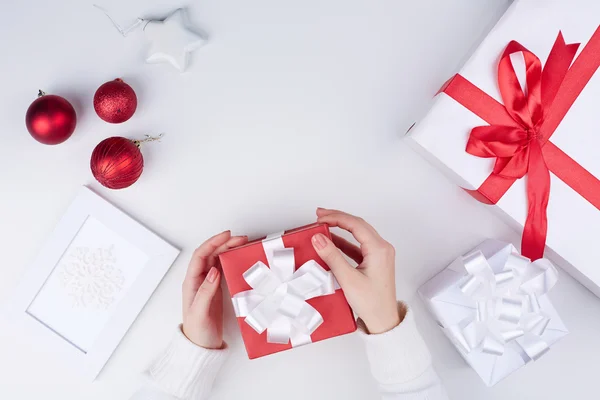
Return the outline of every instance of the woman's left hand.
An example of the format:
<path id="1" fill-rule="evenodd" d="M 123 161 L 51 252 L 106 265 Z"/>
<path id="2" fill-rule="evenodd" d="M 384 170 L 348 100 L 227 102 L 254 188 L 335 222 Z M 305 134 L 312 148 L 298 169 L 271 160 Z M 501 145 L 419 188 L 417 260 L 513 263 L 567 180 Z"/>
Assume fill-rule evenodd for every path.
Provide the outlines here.
<path id="1" fill-rule="evenodd" d="M 218 255 L 231 248 L 245 244 L 249 239 L 245 236 L 231 236 L 230 231 L 225 231 L 207 240 L 199 247 L 194 252 L 188 268 L 182 289 L 183 299 L 183 332 L 190 341 L 201 347 L 209 349 L 218 349 L 223 347 L 223 301 L 220 283 L 221 274 Z"/>

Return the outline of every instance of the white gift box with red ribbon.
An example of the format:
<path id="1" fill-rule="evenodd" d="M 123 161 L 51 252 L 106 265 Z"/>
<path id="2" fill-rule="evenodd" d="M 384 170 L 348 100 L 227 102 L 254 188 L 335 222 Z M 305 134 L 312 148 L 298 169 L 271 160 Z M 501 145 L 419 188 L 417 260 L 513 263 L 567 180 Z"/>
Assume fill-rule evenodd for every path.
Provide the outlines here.
<path id="1" fill-rule="evenodd" d="M 484 95 L 472 101 L 477 105 L 484 104 L 480 99 L 489 97 L 491 102 L 506 107 L 500 88 L 499 61 L 511 40 L 517 41 L 538 57 L 546 71 L 550 55 L 559 38 L 570 46 L 579 45 L 566 78 L 559 86 L 570 89 L 560 91 L 561 96 L 573 92 L 571 83 L 577 83 L 580 92 L 542 149 L 546 166 L 551 169 L 547 215 L 548 219 L 545 255 L 600 297 L 600 272 L 595 254 L 600 235 L 600 207 L 598 203 L 598 185 L 588 183 L 600 179 L 600 135 L 598 131 L 600 120 L 597 104 L 600 97 L 600 74 L 597 70 L 586 83 L 574 70 L 581 71 L 583 65 L 598 63 L 596 49 L 599 26 L 600 2 L 579 0 L 566 1 L 558 0 L 533 1 L 527 0 L 516 0 L 458 73 Z M 486 198 L 495 205 L 489 206 L 501 219 L 521 233 L 527 223 L 529 214 L 538 218 L 543 212 L 529 213 L 530 199 L 540 200 L 543 196 L 531 196 L 528 185 L 531 175 L 518 179 L 508 189 L 495 185 L 487 185 L 485 191 L 479 191 L 495 169 L 498 158 L 486 158 L 466 153 L 472 128 L 498 124 L 481 118 L 481 110 L 476 113 L 452 97 L 443 88 L 433 101 L 431 111 L 410 130 L 407 143 L 454 182 L 464 188 Z M 515 75 L 528 94 L 529 88 L 523 52 L 510 55 Z M 557 162 L 559 158 L 572 160 L 579 166 L 576 170 Z M 544 119 L 557 115 L 553 108 L 544 108 Z M 544 229 L 541 225 L 534 230 L 539 234 Z"/>

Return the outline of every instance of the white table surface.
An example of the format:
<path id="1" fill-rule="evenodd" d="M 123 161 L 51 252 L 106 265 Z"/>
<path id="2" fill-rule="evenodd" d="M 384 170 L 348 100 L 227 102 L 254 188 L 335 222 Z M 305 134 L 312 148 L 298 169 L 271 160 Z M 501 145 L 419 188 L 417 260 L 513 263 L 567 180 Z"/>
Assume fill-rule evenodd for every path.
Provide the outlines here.
<path id="1" fill-rule="evenodd" d="M 2 82 L 0 100 L 0 240 L 3 258 L 0 267 L 0 294 L 5 301 L 82 184 L 86 184 L 173 243 L 184 249 L 94 384 L 79 381 L 52 354 L 52 349 L 39 350 L 5 324 L 0 327 L 0 399 L 127 399 L 141 384 L 140 372 L 171 335 L 180 320 L 180 287 L 191 251 L 209 235 L 230 227 L 235 233 L 259 235 L 312 222 L 316 206 L 335 207 L 360 215 L 372 223 L 397 249 L 397 296 L 414 304 L 420 328 L 433 353 L 435 366 L 452 399 L 548 399 L 587 398 L 597 387 L 597 371 L 600 301 L 564 273 L 550 296 L 572 333 L 535 364 L 531 364 L 491 389 L 486 388 L 438 329 L 415 295 L 417 287 L 455 258 L 488 236 L 517 242 L 519 236 L 411 151 L 400 136 L 425 109 L 430 98 L 510 1 L 506 0 L 377 0 L 307 0 L 300 2 L 269 0 L 207 0 L 188 3 L 191 20 L 210 35 L 210 44 L 194 53 L 188 73 L 180 74 L 168 66 L 143 64 L 144 44 L 140 31 L 122 38 L 90 0 L 5 1 L 0 32 Z M 225 334 L 232 351 L 214 394 L 214 399 L 374 399 L 378 397 L 359 338 L 352 334 L 253 361 L 248 361 L 229 306 Z M 165 131 L 163 142 L 144 146 L 145 170 L 139 182 L 124 191 L 109 191 L 95 182 L 88 167 L 91 150 L 101 140 L 114 134 L 136 138 Z M 76 133 L 66 142 L 53 148 L 36 143 L 25 130 L 24 115 L 38 88 L 67 97 L 79 113 Z M 138 94 L 139 109 L 130 121 L 117 126 L 104 123 L 93 113 L 92 96 L 99 84 L 118 76 L 131 84 Z M 136 16 L 162 16 L 186 2 L 161 0 L 102 1 L 120 21 L 132 21 Z"/>

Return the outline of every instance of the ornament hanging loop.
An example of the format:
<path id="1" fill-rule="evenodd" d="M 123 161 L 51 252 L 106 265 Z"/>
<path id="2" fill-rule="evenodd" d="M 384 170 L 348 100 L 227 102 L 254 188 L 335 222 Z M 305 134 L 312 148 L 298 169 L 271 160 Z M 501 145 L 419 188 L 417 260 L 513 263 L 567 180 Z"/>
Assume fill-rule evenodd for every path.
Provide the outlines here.
<path id="1" fill-rule="evenodd" d="M 133 142 L 138 148 L 140 147 L 142 143 L 152 142 L 155 141 L 159 141 L 160 143 L 161 138 L 165 135 L 162 133 L 158 134 L 160 135 L 155 136 L 145 135 L 145 138 L 140 140 L 133 140 Z"/>
<path id="2" fill-rule="evenodd" d="M 111 16 L 108 11 L 99 5 L 93 4 L 93 6 L 101 11 L 106 15 L 113 25 L 123 37 L 125 37 L 139 26 L 146 21 L 142 18 L 137 18 L 135 23 L 127 27 L 121 27 Z"/>
<path id="3" fill-rule="evenodd" d="M 38 98 L 46 95 L 46 93 L 40 89 L 38 91 Z"/>

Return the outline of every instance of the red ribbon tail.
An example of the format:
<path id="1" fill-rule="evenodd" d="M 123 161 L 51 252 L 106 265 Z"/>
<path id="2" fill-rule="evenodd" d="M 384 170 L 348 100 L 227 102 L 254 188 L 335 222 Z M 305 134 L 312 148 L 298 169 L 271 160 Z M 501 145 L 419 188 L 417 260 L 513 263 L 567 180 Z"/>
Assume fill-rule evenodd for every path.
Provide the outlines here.
<path id="1" fill-rule="evenodd" d="M 543 70 L 542 77 L 542 103 L 545 109 L 549 109 L 570 67 L 579 47 L 579 43 L 569 44 L 565 43 L 562 33 L 560 32 L 551 50 Z"/>
<path id="2" fill-rule="evenodd" d="M 534 261 L 543 257 L 546 242 L 548 221 L 547 216 L 547 210 L 550 192 L 550 174 L 547 166 L 544 160 L 540 143 L 536 140 L 531 143 L 527 186 L 528 202 L 528 215 L 525 223 L 522 240 L 522 254 Z"/>

